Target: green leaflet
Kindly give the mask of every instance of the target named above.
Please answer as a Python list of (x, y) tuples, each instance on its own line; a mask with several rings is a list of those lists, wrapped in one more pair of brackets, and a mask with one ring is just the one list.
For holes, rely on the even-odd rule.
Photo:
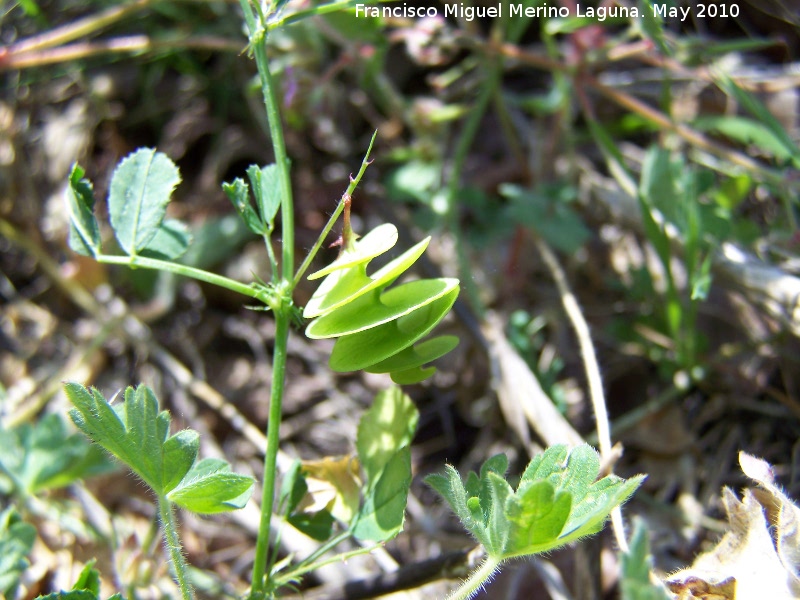
[(251, 477), (232, 473), (227, 462), (216, 459), (205, 459), (195, 464), (199, 446), (199, 435), (193, 430), (182, 430), (169, 437), (170, 417), (168, 411), (159, 411), (159, 403), (152, 390), (144, 385), (126, 388), (122, 405), (111, 406), (97, 389), (89, 390), (78, 383), (65, 383), (65, 393), (75, 408), (70, 411), (70, 416), (77, 427), (93, 441), (127, 465), (160, 497), (166, 496), (168, 500), (191, 511), (206, 514), (230, 511), (244, 506), (251, 492), (253, 481)]
[(305, 333), (312, 338), (337, 338), (330, 360), (332, 370), (344, 372), (364, 369), (376, 373), (390, 373), (395, 383), (414, 383), (429, 377), (436, 369), (422, 366), (444, 355), (455, 347), (457, 340), (454, 336), (443, 336), (414, 345), (431, 331), (451, 309), (459, 293), (459, 281), (451, 278), (422, 279), (389, 288), (393, 282), (409, 268), (427, 248), (430, 238), (426, 238), (369, 276), (366, 265), (374, 258), (390, 250), (397, 242), (397, 230), (392, 224), (383, 224), (358, 240), (352, 241), (332, 264), (310, 275), (309, 279), (325, 278), (305, 308), (304, 317), (313, 319)]
[[(110, 222), (121, 249), (130, 257), (140, 256), (168, 260), (178, 258), (187, 250), (191, 237), (187, 227), (178, 221), (166, 218), (166, 209), (174, 189), (181, 180), (177, 166), (165, 155), (148, 148), (141, 148), (130, 154), (119, 163), (112, 176), (107, 204)], [(70, 218), (69, 246), (77, 253), (88, 256), (98, 257), (102, 256), (100, 232), (94, 213), (94, 199), (91, 182), (84, 178), (85, 171), (78, 165), (74, 165), (70, 174), (66, 197)]]
[[(170, 241), (168, 258), (174, 258), (184, 252), (188, 243), (188, 237), (184, 233), (182, 238), (174, 226), (163, 232), (166, 208), (174, 188), (181, 181), (178, 169), (168, 157), (152, 149), (142, 148), (129, 155), (119, 163), (112, 176), (108, 201), (110, 221), (122, 249), (129, 255), (134, 256), (146, 249), (157, 250), (166, 255), (168, 250), (155, 245), (166, 239)], [(177, 242), (179, 251), (175, 254)]]
[(21, 517), (12, 505), (0, 512), (0, 596), (11, 598), (15, 598), (20, 577), (30, 563), (27, 557), (32, 550), (36, 537), (36, 530), (34, 526), (23, 521)]
[(69, 184), (66, 192), (66, 196), (70, 217), (69, 244), (72, 249), (79, 254), (87, 256), (96, 256), (101, 250), (99, 227), (93, 213), (95, 201), (91, 182), (84, 178), (85, 170), (76, 164), (72, 169), (69, 176)]
[(406, 503), (411, 481), (411, 462), (410, 445), (418, 423), (419, 414), (411, 399), (397, 387), (392, 387), (377, 394), (372, 406), (362, 418), (359, 424), (356, 443), (359, 459), (365, 474), (364, 501), (352, 523), (353, 534), (359, 539), (380, 542), (393, 538), (403, 527)]
[[(26, 495), (64, 487), (80, 479), (111, 470), (115, 467), (107, 458), (100, 448), (89, 443), (82, 434), (68, 432), (62, 417), (54, 412), (43, 417), (35, 424), (26, 423), (7, 431), (0, 426), (0, 437), (5, 441), (0, 447), (0, 473), (9, 474), (12, 485), (20, 487), (19, 491)], [(4, 480), (6, 475), (0, 474), (0, 485)]]
[(586, 444), (570, 450), (565, 445), (556, 445), (532, 459), (525, 471), (515, 491), (504, 478), (507, 462), (504, 455), (494, 456), (485, 462), (479, 475), (471, 472), (464, 484), (456, 470), (448, 465), (445, 473), (430, 475), (425, 479), (450, 505), (465, 527), (485, 548), (490, 557), (499, 560), (549, 551), (600, 530), (611, 510), (629, 498), (640, 484), (645, 476), (637, 476), (626, 480), (612, 475), (595, 482), (600, 466), (598, 454)]
[(200, 514), (211, 514), (243, 508), (250, 496), (254, 480), (250, 477), (231, 472), (229, 463), (219, 459), (208, 458), (202, 460), (196, 464), (167, 496), (173, 502), (187, 509)]

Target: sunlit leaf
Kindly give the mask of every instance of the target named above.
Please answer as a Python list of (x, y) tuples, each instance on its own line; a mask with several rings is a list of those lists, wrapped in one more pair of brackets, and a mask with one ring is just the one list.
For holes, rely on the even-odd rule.
[(112, 176), (108, 201), (110, 220), (121, 248), (129, 255), (136, 255), (146, 248), (155, 251), (159, 251), (151, 243), (161, 228), (166, 212), (166, 208), (175, 187), (181, 180), (177, 167), (167, 156), (152, 149), (142, 148), (129, 155), (119, 163)]

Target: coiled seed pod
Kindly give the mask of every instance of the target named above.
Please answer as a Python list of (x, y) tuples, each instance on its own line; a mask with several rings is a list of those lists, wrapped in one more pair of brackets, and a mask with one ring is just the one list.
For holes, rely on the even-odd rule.
[(305, 331), (309, 338), (337, 338), (330, 360), (330, 367), (337, 372), (364, 370), (374, 373), (389, 373), (397, 384), (417, 383), (435, 373), (435, 367), (422, 367), (453, 349), (459, 341), (455, 336), (441, 336), (416, 344), (433, 329), (450, 310), (459, 293), (459, 280), (451, 278), (421, 279), (387, 288), (421, 256), (430, 241), (430, 236), (372, 274), (367, 274), (367, 265), (374, 258), (386, 252), (396, 244), (398, 236), (396, 226), (389, 224), (380, 225), (357, 241), (346, 219), (342, 252), (334, 263), (308, 276), (311, 280), (325, 277), (305, 308), (303, 317), (314, 318)]

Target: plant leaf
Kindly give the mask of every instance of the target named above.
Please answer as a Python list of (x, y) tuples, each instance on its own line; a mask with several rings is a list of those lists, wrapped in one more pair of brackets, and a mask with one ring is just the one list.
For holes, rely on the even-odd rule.
[(112, 176), (108, 201), (110, 220), (121, 248), (129, 255), (136, 255), (146, 248), (156, 252), (160, 249), (150, 244), (160, 229), (165, 216), (167, 204), (175, 187), (180, 181), (180, 175), (176, 166), (167, 156), (149, 148), (142, 148), (129, 155), (119, 163)]
[(289, 516), (287, 520), (291, 525), (306, 535), (317, 541), (325, 541), (329, 539), (333, 530), (334, 518), (328, 511), (324, 510), (313, 513), (296, 513)]
[(371, 408), (362, 416), (357, 431), (356, 446), (359, 459), (366, 476), (366, 486), (370, 487), (375, 484), (386, 466), (397, 452), (410, 445), (418, 423), (419, 413), (410, 398), (399, 387), (393, 386), (378, 393)]
[(251, 205), (249, 194), (249, 186), (245, 181), (240, 178), (236, 178), (233, 182), (221, 184), (223, 191), (232, 203), (249, 230), (257, 235), (263, 235), (268, 233), (268, 229)]
[(411, 481), (411, 456), (410, 447), (406, 446), (393, 454), (382, 470), (378, 479), (368, 489), (364, 503), (358, 513), (352, 528), (353, 535), (358, 539), (364, 541), (382, 542), (393, 538), (402, 530), (408, 493)]
[(66, 196), (70, 218), (70, 223), (68, 243), (71, 249), (79, 254), (87, 256), (97, 256), (101, 251), (101, 244), (99, 228), (93, 212), (95, 202), (91, 182), (84, 178), (85, 171), (79, 165), (75, 164), (70, 172)]
[(157, 229), (154, 235), (146, 247), (141, 250), (140, 254), (144, 256), (166, 260), (171, 260), (182, 256), (186, 251), (191, 241), (191, 235), (187, 226), (182, 222), (172, 219), (166, 219)]
[(93, 567), (97, 561), (92, 558), (84, 567), (81, 571), (75, 584), (72, 590), (86, 590), (95, 594), (98, 595), (100, 591), (100, 578), (99, 571)]
[(634, 529), (627, 553), (620, 553), (620, 560), (622, 567), (622, 572), (620, 581), (621, 595), (621, 600), (670, 600), (671, 597), (663, 586), (658, 586), (651, 582), (650, 574), (652, 557), (650, 553), (646, 527), (641, 519), (636, 518), (634, 522)]
[(164, 495), (185, 476), (193, 461), (189, 461), (189, 456), (196, 457), (199, 444), (197, 432), (189, 430), (180, 432), (168, 440), (170, 418), (167, 411), (159, 411), (158, 401), (150, 388), (141, 384), (136, 389), (129, 387), (125, 392), (125, 402), (117, 409), (113, 408), (96, 389), (88, 390), (79, 384), (70, 382), (64, 386), (67, 397), (75, 407), (69, 412), (73, 421), (87, 436), (126, 464), (159, 495)]
[(511, 529), (506, 552), (518, 555), (530, 554), (551, 549), (557, 541), (569, 516), (572, 505), (572, 498), (570, 494), (562, 491), (557, 492), (550, 481), (540, 480), (529, 485), (510, 496), (505, 506), (505, 512), (508, 520), (515, 525)]
[(254, 483), (252, 477), (231, 472), (229, 464), (224, 460), (212, 458), (207, 458), (200, 461), (189, 471), (178, 485), (166, 495), (169, 500), (188, 510), (201, 514), (213, 514), (242, 508), (249, 499)]
[(517, 490), (513, 490), (503, 477), (508, 460), (495, 455), (482, 465), (480, 476), (470, 472), (465, 488), (454, 468), (448, 466), (444, 475), (431, 475), (425, 481), (444, 497), (465, 526), (484, 546), (489, 555), (497, 560), (550, 551), (586, 535), (599, 531), (612, 508), (627, 499), (641, 483), (643, 475), (626, 480), (613, 476), (594, 482), (599, 469), (599, 456), (589, 445), (582, 445), (570, 451), (563, 445), (556, 445), (533, 458), (524, 472)]
[(786, 129), (761, 101), (755, 96), (738, 85), (727, 74), (718, 74), (717, 79), (718, 86), (729, 95), (734, 97), (738, 103), (746, 109), (756, 120), (760, 124), (768, 130), (776, 141), (783, 147), (785, 154), (781, 153), (796, 168), (800, 168), (800, 150), (788, 133)]
[(286, 473), (283, 478), (279, 494), (278, 505), (278, 512), (287, 515), (291, 514), (302, 500), (308, 489), (302, 471), (302, 466), (300, 461), (295, 459)]
[(88, 443), (82, 434), (68, 434), (61, 416), (51, 412), (34, 425), (26, 423), (9, 431), (0, 430), (0, 434), (5, 441), (0, 448), (0, 464), (5, 472), (13, 475), (14, 482), (22, 487), (23, 494), (35, 494), (45, 490), (63, 487), (79, 479), (111, 470), (114, 466), (99, 448)]
[(34, 526), (23, 521), (14, 506), (8, 506), (0, 515), (0, 592), (7, 598), (15, 598), (20, 576), (30, 564), (27, 557), (32, 550), (36, 536), (36, 530)]
[(266, 224), (268, 231), (272, 231), (274, 224), (274, 220), (281, 203), (279, 174), (277, 166), (275, 163), (260, 168), (255, 165), (251, 165), (247, 171), (262, 221)]
[(363, 503), (355, 517), (352, 526), (353, 534), (361, 540), (384, 541), (395, 536), (402, 528), (407, 497), (411, 479), (410, 447), (420, 414), (409, 398), (399, 388), (394, 386), (378, 393), (372, 406), (363, 416), (358, 427), (356, 445), (360, 462), (366, 475)]

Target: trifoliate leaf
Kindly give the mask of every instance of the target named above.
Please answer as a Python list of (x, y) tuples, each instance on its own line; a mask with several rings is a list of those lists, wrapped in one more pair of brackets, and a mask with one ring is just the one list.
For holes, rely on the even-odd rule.
[(599, 469), (599, 456), (590, 446), (582, 445), (570, 451), (564, 446), (554, 446), (532, 459), (522, 477), (516, 491), (504, 480), (507, 458), (496, 456), (484, 462), (480, 475), (469, 473), (465, 487), (454, 468), (448, 466), (444, 475), (430, 475), (425, 481), (445, 498), (464, 525), (484, 546), (488, 554), (497, 560), (549, 551), (579, 538), (599, 531), (611, 510), (630, 496), (644, 478), (640, 476), (625, 480), (612, 475), (595, 482)]

